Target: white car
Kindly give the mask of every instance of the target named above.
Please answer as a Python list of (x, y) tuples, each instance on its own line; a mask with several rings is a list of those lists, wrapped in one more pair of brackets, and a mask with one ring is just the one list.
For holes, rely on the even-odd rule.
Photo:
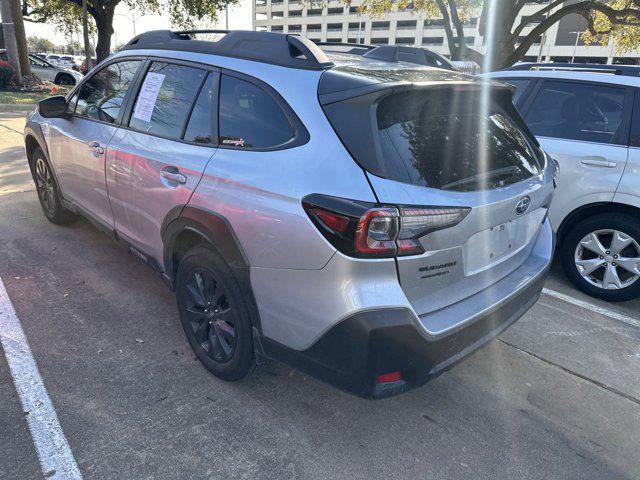
[(552, 226), (557, 233), (559, 258), (568, 277), (582, 292), (610, 301), (629, 300), (640, 296), (640, 81), (638, 67), (594, 66), (587, 71), (573, 70), (568, 66), (555, 69), (549, 67), (527, 70), (515, 70), (490, 73), (484, 76), (509, 83), (515, 87), (514, 103), (546, 152), (560, 164), (560, 173), (555, 197), (549, 213)]

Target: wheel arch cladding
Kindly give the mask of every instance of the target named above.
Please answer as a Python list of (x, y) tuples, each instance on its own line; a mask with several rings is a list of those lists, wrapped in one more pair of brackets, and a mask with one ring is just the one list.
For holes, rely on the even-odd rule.
[(563, 220), (557, 231), (557, 244), (560, 246), (569, 232), (580, 222), (594, 215), (606, 213), (622, 213), (632, 215), (636, 217), (640, 220), (640, 209), (630, 205), (613, 202), (599, 202), (581, 206), (569, 213)]
[(245, 296), (254, 326), (261, 332), (261, 325), (257, 306), (251, 285), (249, 263), (240, 243), (229, 221), (223, 216), (215, 212), (197, 207), (181, 205), (173, 208), (167, 215), (162, 225), (161, 232), (163, 243), (164, 269), (173, 290), (175, 286), (175, 278), (181, 258), (195, 245), (204, 244), (210, 247), (220, 255), (230, 268), (233, 274)]
[(40, 125), (32, 121), (28, 121), (25, 127), (25, 134), (24, 138), (27, 157), (28, 162), (32, 172), (33, 172), (33, 158), (35, 151), (38, 147), (42, 150), (46, 158), (49, 158), (47, 147)]

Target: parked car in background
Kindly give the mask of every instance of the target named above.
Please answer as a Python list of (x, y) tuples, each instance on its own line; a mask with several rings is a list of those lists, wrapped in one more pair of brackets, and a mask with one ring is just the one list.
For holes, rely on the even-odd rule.
[(560, 163), (558, 187), (549, 215), (558, 239), (558, 253), (565, 272), (577, 288), (590, 295), (610, 301), (629, 300), (640, 296), (640, 88), (639, 67), (604, 65), (541, 64), (512, 70), (485, 74), (490, 78), (506, 82), (515, 87), (514, 102), (545, 151)]
[(45, 60), (54, 66), (59, 67), (60, 60), (60, 56), (56, 54), (48, 54)]
[[(51, 82), (60, 85), (74, 85), (83, 79), (83, 75), (73, 70), (63, 69), (57, 67), (42, 59), (34, 54), (29, 54), (29, 58), (31, 66), (32, 73), (36, 75), (43, 80)], [(7, 60), (6, 50), (2, 49), (0, 52), (0, 60)]]
[(68, 69), (73, 69), (75, 61), (74, 62), (74, 57), (71, 55), (62, 55), (59, 60), (58, 65), (59, 68)]
[(554, 192), (555, 165), (547, 158), (513, 106), (509, 87), (455, 72), (400, 61), (385, 47), (362, 54), (339, 53), (328, 56), (307, 38), (270, 32), (232, 31), (216, 41), (197, 40), (197, 32), (154, 31), (141, 34), (91, 72), (68, 96), (45, 99), (27, 121), (24, 140), (43, 213), (53, 223), (65, 223), (82, 213), (150, 264), (176, 293), (179, 315), (188, 340), (201, 364), (220, 378), (233, 381), (244, 377), (264, 358), (274, 358), (357, 395), (378, 398), (400, 393), (432, 379), (496, 337), (528, 310), (539, 297), (553, 254), (553, 234), (546, 215)]

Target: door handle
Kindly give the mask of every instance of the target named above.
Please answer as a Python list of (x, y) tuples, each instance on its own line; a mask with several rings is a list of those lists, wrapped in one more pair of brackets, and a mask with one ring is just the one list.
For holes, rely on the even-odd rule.
[(166, 179), (180, 184), (185, 184), (187, 180), (186, 176), (180, 173), (176, 167), (167, 167), (162, 169), (160, 173), (161, 176)]
[(94, 142), (90, 142), (88, 145), (91, 150), (95, 153), (99, 154), (100, 155), (104, 153), (104, 149), (100, 144), (99, 142), (95, 141)]
[(585, 165), (596, 166), (608, 168), (612, 168), (616, 167), (617, 163), (613, 161), (608, 160), (604, 157), (598, 156), (590, 156), (581, 158), (581, 163)]

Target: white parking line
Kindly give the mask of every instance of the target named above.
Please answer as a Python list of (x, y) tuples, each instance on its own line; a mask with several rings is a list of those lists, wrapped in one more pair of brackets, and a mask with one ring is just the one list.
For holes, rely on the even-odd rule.
[(45, 478), (65, 480), (83, 479), (71, 451), (41, 377), (21, 325), (1, 279), (0, 280), (0, 341), (4, 350), (11, 374), (23, 408), (40, 463)]
[(640, 327), (640, 320), (591, 303), (583, 301), (557, 291), (546, 288), (543, 288), (542, 293), (586, 309), (633, 326)]

